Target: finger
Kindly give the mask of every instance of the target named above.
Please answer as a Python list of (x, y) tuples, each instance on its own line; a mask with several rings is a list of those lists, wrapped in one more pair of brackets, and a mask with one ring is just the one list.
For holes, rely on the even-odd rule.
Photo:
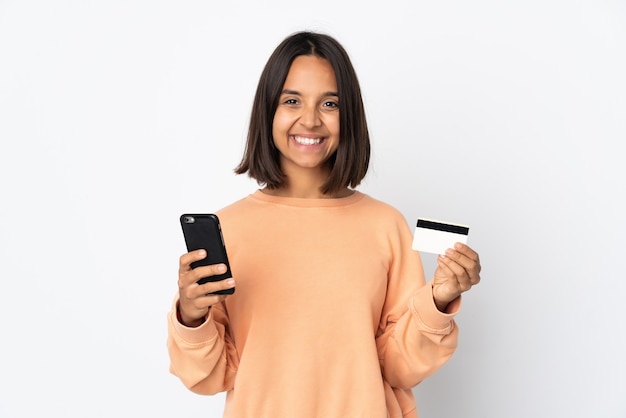
[(223, 301), (226, 297), (226, 295), (205, 295), (194, 299), (185, 299), (181, 298), (179, 301), (179, 309), (181, 316), (182, 322), (187, 324), (197, 320), (206, 316), (210, 307)]
[(446, 256), (440, 255), (437, 261), (438, 266), (435, 272), (435, 277), (439, 279), (439, 284), (444, 284), (450, 291), (459, 292), (460, 290), (455, 276), (455, 272), (450, 268), (449, 264), (449, 260), (446, 260)]
[(193, 301), (194, 307), (199, 310), (203, 310), (219, 303), (225, 300), (228, 295), (216, 294), (218, 295), (211, 294), (207, 294), (198, 298)]
[(182, 255), (179, 259), (179, 274), (181, 274), (191, 270), (191, 263), (201, 260), (206, 258), (206, 251), (202, 249), (194, 251)]
[(196, 282), (201, 279), (218, 275), (225, 273), (227, 270), (226, 264), (221, 263), (207, 266), (200, 266), (193, 269), (187, 273), (189, 276), (194, 278)]
[(445, 266), (447, 271), (447, 277), (453, 281), (457, 283), (459, 289), (464, 292), (470, 289), (472, 285), (472, 281), (470, 275), (464, 266), (460, 264), (452, 257), (445, 255), (441, 255), (439, 258), (439, 265)]
[(453, 260), (465, 269), (472, 283), (473, 284), (477, 284), (480, 280), (479, 274), (481, 269), (480, 262), (478, 258), (478, 254), (472, 251), (471, 249), (471, 253), (461, 251), (453, 249), (449, 249), (445, 251), (447, 257)]
[(222, 281), (205, 283), (194, 288), (191, 293), (194, 293), (194, 297), (188, 299), (193, 307), (198, 310), (203, 310), (224, 300), (230, 295), (226, 294), (216, 294), (217, 291), (233, 288), (235, 285), (234, 279), (227, 279)]
[(179, 272), (179, 279), (178, 281), (179, 289), (183, 289), (196, 283), (201, 279), (225, 273), (227, 270), (226, 264), (218, 264), (207, 266), (202, 266), (191, 269), (184, 272)]
[[(230, 289), (235, 287), (235, 281), (232, 277), (221, 281), (208, 282), (201, 284), (195, 283), (179, 290), (180, 300), (181, 305), (191, 305), (196, 310), (201, 310), (224, 299), (229, 295), (216, 294), (214, 293), (224, 290)], [(218, 300), (214, 297), (218, 297), (219, 296)]]
[(197, 290), (200, 294), (205, 295), (212, 294), (219, 291), (231, 289), (235, 287), (235, 281), (232, 277), (224, 280), (213, 282), (207, 282), (203, 284), (198, 286)]
[(478, 272), (480, 272), (480, 265), (479, 256), (477, 252), (467, 245), (459, 242), (457, 242), (454, 247), (454, 249), (464, 255), (468, 258), (476, 263), (478, 267)]

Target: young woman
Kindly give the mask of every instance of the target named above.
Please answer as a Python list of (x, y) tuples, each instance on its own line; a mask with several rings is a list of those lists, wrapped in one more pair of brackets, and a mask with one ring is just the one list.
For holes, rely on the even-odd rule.
[[(286, 38), (271, 55), (261, 76), (255, 98), (245, 153), (235, 172), (255, 178), (263, 188), (218, 212), (234, 278), (198, 286), (198, 279), (225, 271), (223, 264), (191, 269), (190, 264), (205, 257), (203, 250), (181, 255), (179, 267), (179, 292), (169, 317), (168, 340), (171, 370), (192, 391), (206, 395), (227, 391), (224, 418), (278, 418), (417, 417), (412, 388), (439, 368), (451, 356), (457, 344), (457, 329), (453, 319), (460, 306), (460, 295), (479, 282), (480, 262), (476, 252), (461, 243), (439, 258), (433, 280), (426, 282), (419, 254), (411, 249), (412, 231), (398, 210), (354, 189), (367, 173), (370, 149), (368, 132), (358, 80), (345, 49), (334, 39), (324, 34), (300, 32)], [(209, 294), (236, 285), (236, 292), (230, 296)]]

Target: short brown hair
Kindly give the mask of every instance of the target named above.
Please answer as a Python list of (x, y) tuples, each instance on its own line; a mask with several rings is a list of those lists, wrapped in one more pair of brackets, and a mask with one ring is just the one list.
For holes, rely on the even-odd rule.
[(338, 90), (339, 99), (340, 137), (338, 147), (328, 161), (331, 168), (329, 178), (321, 188), (322, 193), (326, 194), (335, 192), (345, 187), (356, 187), (366, 175), (368, 169), (370, 156), (370, 141), (359, 82), (349, 57), (343, 46), (331, 36), (303, 30), (285, 38), (277, 47), (269, 58), (261, 75), (253, 103), (245, 151), (240, 164), (235, 168), (235, 173), (242, 174), (247, 172), (249, 176), (270, 189), (280, 188), (285, 183), (285, 176), (280, 167), (280, 155), (273, 142), (272, 127), (281, 92), (293, 60), (298, 56), (311, 55), (326, 59), (334, 69)]

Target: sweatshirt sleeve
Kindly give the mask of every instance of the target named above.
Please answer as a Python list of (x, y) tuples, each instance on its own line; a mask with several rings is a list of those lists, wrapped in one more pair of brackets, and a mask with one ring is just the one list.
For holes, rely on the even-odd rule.
[(170, 359), (170, 372), (179, 378), (188, 389), (199, 394), (211, 395), (232, 389), (238, 363), (238, 356), (229, 329), (228, 317), (223, 303), (212, 306), (205, 322), (197, 328), (186, 327), (178, 321), (176, 312), (178, 301), (177, 297), (168, 316), (168, 331), (167, 346)]
[(423, 267), (418, 252), (412, 250), (412, 235), (405, 221), (398, 223), (397, 233), (390, 237), (392, 258), (388, 275), (388, 291), (377, 335), (377, 347), (384, 378), (393, 388), (410, 389), (435, 372), (451, 357), (457, 346), (458, 330), (453, 318), (460, 308), (460, 297), (450, 303), (445, 314), (441, 312), (435, 306), (432, 293), (432, 284), (425, 281)]

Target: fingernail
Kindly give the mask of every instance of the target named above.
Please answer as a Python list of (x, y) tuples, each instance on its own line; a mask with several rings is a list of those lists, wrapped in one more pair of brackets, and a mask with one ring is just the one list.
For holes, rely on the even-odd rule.
[(462, 244), (457, 242), (457, 244), (456, 242), (454, 246), (456, 249), (460, 249), (462, 248)]
[(201, 257), (205, 257), (206, 255), (206, 251), (204, 250), (200, 250), (198, 253), (199, 256)]
[(448, 255), (452, 255), (454, 251), (455, 250), (453, 250), (449, 248), (447, 248), (445, 253)]
[(233, 279), (231, 279), (227, 281), (227, 284), (232, 287), (236, 286), (235, 285), (235, 280)]
[(222, 273), (226, 271), (226, 266), (222, 264), (217, 267), (218, 271), (218, 272)]

